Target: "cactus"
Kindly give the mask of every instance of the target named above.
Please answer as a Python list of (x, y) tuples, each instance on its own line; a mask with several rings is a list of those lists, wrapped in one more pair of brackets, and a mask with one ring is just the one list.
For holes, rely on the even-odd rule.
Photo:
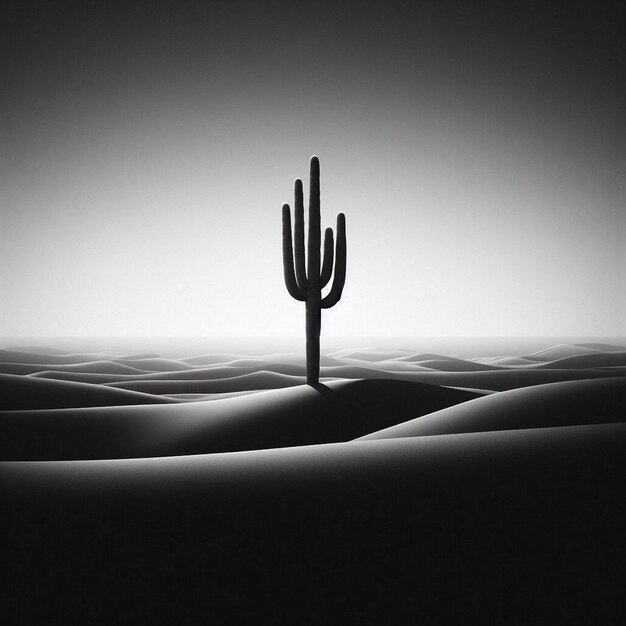
[[(310, 179), (308, 233), (308, 252), (305, 266), (304, 216), (302, 180), (296, 179), (294, 186), (294, 228), (292, 236), (291, 215), (289, 204), (284, 204), (282, 208), (282, 236), (284, 279), (289, 294), (295, 299), (306, 303), (306, 363), (307, 383), (311, 385), (319, 384), (320, 354), (321, 310), (335, 305), (340, 299), (345, 282), (346, 256), (345, 215), (340, 212), (337, 217), (337, 239), (334, 243), (332, 227), (325, 230), (323, 264), (320, 263), (321, 232), (320, 227), (320, 173), (318, 157), (312, 156), (310, 162)], [(334, 264), (334, 275), (331, 288), (326, 296), (322, 298), (322, 289), (328, 284), (333, 273)]]

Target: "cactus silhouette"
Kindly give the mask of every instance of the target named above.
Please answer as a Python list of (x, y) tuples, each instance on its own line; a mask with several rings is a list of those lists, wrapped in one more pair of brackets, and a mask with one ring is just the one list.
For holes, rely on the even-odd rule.
[[(310, 162), (310, 178), (307, 258), (305, 262), (303, 187), (301, 179), (296, 179), (294, 186), (294, 229), (292, 234), (290, 206), (285, 203), (282, 208), (282, 236), (284, 279), (289, 294), (295, 299), (306, 303), (306, 361), (307, 383), (312, 385), (319, 384), (321, 316), (321, 309), (329, 308), (335, 305), (340, 299), (345, 282), (346, 256), (345, 215), (340, 212), (337, 217), (337, 239), (335, 245), (332, 228), (325, 229), (323, 264), (320, 263), (321, 232), (320, 227), (320, 170), (318, 157), (312, 156)], [(334, 274), (331, 288), (327, 295), (322, 298), (322, 289), (328, 284), (333, 273), (334, 263)]]

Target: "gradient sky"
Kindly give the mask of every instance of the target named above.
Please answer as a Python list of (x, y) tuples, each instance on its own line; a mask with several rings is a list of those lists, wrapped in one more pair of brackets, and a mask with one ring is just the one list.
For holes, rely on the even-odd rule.
[(307, 177), (310, 154), (321, 157), (322, 225), (333, 225), (337, 211), (347, 215), (348, 271), (342, 302), (323, 314), (323, 336), (536, 335), (626, 335), (626, 229), (624, 148), (626, 17), (623, 2), (290, 2), (4, 2), (1, 9), (0, 170), (0, 335), (297, 335), (303, 332), (305, 307), (288, 296), (282, 278), (280, 206), (292, 200), (293, 178)]

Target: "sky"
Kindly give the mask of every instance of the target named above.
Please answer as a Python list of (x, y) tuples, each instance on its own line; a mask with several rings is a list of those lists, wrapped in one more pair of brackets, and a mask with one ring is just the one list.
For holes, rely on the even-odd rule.
[(626, 14), (624, 2), (392, 2), (247, 2), (76, 2), (23, 0), (1, 4), (0, 176), (0, 336), (296, 336), (304, 332), (304, 305), (290, 298), (283, 283), (280, 206), (292, 202), (293, 180), (301, 177), (307, 190), (309, 156), (318, 155), (321, 165), (322, 226), (334, 226), (337, 212), (346, 213), (348, 264), (343, 300), (322, 314), (322, 336), (626, 336), (625, 78)]

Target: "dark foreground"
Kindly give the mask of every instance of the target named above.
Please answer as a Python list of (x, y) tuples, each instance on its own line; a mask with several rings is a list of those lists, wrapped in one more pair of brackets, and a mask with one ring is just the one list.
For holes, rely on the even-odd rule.
[[(331, 382), (317, 392), (304, 386), (195, 403), (175, 396), (156, 398), (154, 449), (145, 443), (151, 424), (148, 404), (42, 409), (40, 397), (32, 409), (5, 410), (0, 416), (3, 442), (10, 437), (20, 445), (3, 445), (2, 482), (2, 611), (6, 624), (235, 623), (390, 623), (541, 623), (620, 624), (624, 614), (625, 546), (626, 386), (616, 349), (610, 351), (611, 366), (573, 370), (568, 382), (517, 385), (513, 392), (459, 391), (423, 382), (398, 387), (395, 381)], [(52, 438), (57, 423), (72, 445), (44, 445), (44, 437), (28, 448), (29, 437), (17, 436), (43, 425)], [(81, 421), (89, 420), (104, 438), (109, 424), (115, 424), (106, 445), (82, 444)], [(228, 425), (234, 420), (249, 448), (230, 452), (222, 448), (234, 445)], [(284, 430), (290, 437), (266, 436), (264, 450), (258, 443), (258, 419), (271, 431)], [(188, 453), (158, 457), (155, 451), (174, 444)], [(498, 366), (492, 370), (497, 386), (510, 375)], [(312, 419), (320, 409), (335, 412), (333, 420)], [(145, 451), (143, 459), (123, 455), (137, 447)], [(359, 414), (373, 432), (363, 436)], [(388, 416), (378, 418), (387, 393)], [(284, 442), (305, 432), (298, 446)], [(197, 441), (216, 450), (199, 451)], [(515, 379), (527, 384), (524, 372)], [(258, 401), (259, 413), (249, 410)]]

